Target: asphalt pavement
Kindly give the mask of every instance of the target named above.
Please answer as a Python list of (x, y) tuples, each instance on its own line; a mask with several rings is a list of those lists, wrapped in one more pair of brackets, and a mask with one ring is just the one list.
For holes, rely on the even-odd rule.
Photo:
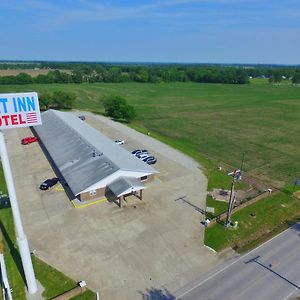
[(233, 300), (255, 300), (259, 299), (266, 300), (271, 299), (273, 300), (294, 299), (300, 295), (300, 222), (247, 254), (216, 268), (192, 283), (179, 290), (175, 293), (176, 299), (185, 300), (224, 300), (228, 299)]

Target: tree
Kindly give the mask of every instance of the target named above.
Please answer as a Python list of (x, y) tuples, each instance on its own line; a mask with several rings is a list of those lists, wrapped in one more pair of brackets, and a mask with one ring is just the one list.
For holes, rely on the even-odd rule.
[(273, 72), (272, 76), (269, 78), (269, 82), (272, 83), (280, 83), (282, 81), (282, 77), (281, 73), (277, 72)]
[(52, 96), (53, 102), (54, 103), (56, 104), (58, 108), (71, 109), (73, 105), (73, 103), (76, 97), (73, 94), (61, 91), (55, 91)]
[(129, 121), (135, 118), (136, 117), (136, 113), (133, 106), (127, 104), (126, 100), (123, 97), (119, 96), (108, 96), (110, 97), (105, 97), (102, 101), (105, 110), (105, 114), (108, 116), (118, 120), (124, 120)]
[(39, 95), (39, 98), (40, 106), (42, 110), (46, 110), (51, 108), (58, 109), (71, 109), (73, 105), (74, 100), (76, 99), (76, 96), (70, 93), (65, 92), (61, 91), (56, 91), (51, 94), (52, 93), (44, 93)]
[(39, 94), (39, 102), (41, 110), (45, 110), (49, 109), (52, 105), (53, 101), (52, 96), (50, 93), (42, 93), (44, 94)]
[(293, 77), (292, 79), (292, 83), (295, 84), (299, 84), (300, 82), (300, 72), (296, 72)]
[(33, 82), (32, 78), (29, 74), (23, 73), (21, 73), (15, 76), (15, 80), (16, 84), (28, 84)]

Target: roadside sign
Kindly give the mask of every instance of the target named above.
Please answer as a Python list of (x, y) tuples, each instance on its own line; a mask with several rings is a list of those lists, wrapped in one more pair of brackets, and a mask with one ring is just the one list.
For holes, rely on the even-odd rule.
[(40, 115), (40, 111), (38, 99), (38, 96), (36, 92), (31, 92), (29, 93), (0, 94), (0, 130), (9, 128), (28, 127), (42, 124)]

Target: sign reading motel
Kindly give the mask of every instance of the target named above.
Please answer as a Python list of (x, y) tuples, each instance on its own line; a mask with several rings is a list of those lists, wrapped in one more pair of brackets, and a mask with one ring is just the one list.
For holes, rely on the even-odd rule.
[(38, 96), (36, 92), (32, 92), (28, 93), (2, 94), (0, 94), (0, 129), (23, 127), (33, 126), (42, 124), (40, 114), (39, 104), (38, 100)]

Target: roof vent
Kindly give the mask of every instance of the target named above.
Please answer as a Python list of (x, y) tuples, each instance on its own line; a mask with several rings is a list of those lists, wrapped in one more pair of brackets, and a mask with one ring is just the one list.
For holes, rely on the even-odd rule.
[(98, 152), (95, 150), (93, 150), (92, 155), (94, 157), (98, 156), (99, 157), (104, 154), (100, 152)]

